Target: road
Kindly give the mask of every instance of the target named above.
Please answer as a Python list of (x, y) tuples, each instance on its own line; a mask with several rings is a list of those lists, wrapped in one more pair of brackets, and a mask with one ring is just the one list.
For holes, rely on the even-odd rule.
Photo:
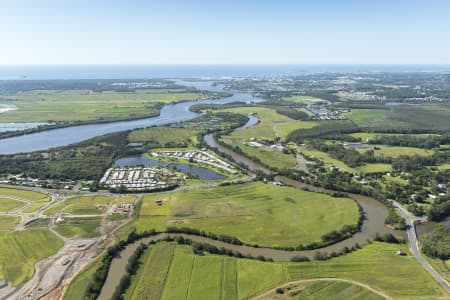
[(391, 200), (394, 205), (400, 213), (405, 220), (408, 227), (407, 230), (407, 234), (409, 242), (410, 248), (411, 253), (429, 274), (445, 288), (450, 293), (450, 284), (424, 259), (421, 253), (415, 227), (414, 222), (419, 220), (423, 222), (424, 218), (414, 216), (397, 202)]

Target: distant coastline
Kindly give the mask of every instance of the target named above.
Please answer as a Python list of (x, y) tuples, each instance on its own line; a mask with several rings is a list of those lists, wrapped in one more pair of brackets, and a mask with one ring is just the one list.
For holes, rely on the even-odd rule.
[(146, 65), (141, 65), (0, 65), (0, 80), (56, 80), (60, 79), (64, 80), (83, 79), (135, 79), (158, 78), (209, 78), (232, 77), (255, 77), (259, 76), (266, 77), (292, 76), (316, 73), (327, 73), (380, 72), (450, 72), (450, 65), (389, 65), (385, 64), (375, 65), (353, 65), (325, 64), (321, 65), (307, 64), (301, 65), (297, 64), (287, 65), (193, 65)]

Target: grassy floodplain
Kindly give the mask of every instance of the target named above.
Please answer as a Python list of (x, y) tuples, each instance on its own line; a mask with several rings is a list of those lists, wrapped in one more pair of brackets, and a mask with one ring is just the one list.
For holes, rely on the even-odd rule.
[[(333, 230), (339, 229), (346, 224), (357, 224), (359, 213), (355, 202), (346, 198), (334, 198), (326, 195), (304, 191), (289, 187), (276, 187), (271, 184), (254, 183), (169, 193), (154, 194), (144, 197), (137, 224), (138, 232), (153, 228), (160, 230), (173, 226), (193, 228), (219, 234), (234, 236), (245, 242), (255, 244), (274, 247), (279, 246), (296, 246), (320, 241), (322, 235)], [(157, 199), (162, 199), (164, 203), (160, 207), (153, 202)]]
[(289, 133), (297, 129), (311, 128), (317, 125), (317, 122), (311, 121), (300, 121), (291, 119), (283, 115), (277, 113), (274, 109), (257, 107), (245, 107), (228, 109), (225, 111), (244, 114), (256, 114), (260, 120), (258, 124), (244, 130), (235, 131), (229, 135), (222, 136), (220, 140), (233, 147), (239, 147), (243, 152), (249, 156), (258, 158), (264, 164), (268, 166), (275, 166), (281, 169), (290, 169), (295, 167), (297, 163), (296, 158), (291, 154), (285, 154), (280, 151), (274, 150), (267, 147), (253, 147), (246, 144), (251, 139), (256, 139), (257, 141), (266, 140), (274, 140), (277, 136), (283, 140), (287, 137)]
[[(194, 255), (190, 247), (161, 242), (150, 248), (142, 261), (137, 274), (132, 279), (131, 287), (127, 290), (125, 299), (142, 299), (139, 292), (144, 290), (155, 299), (247, 299), (288, 282), (321, 278), (334, 278), (347, 280), (366, 285), (395, 299), (405, 300), (444, 299), (447, 294), (436, 281), (411, 257), (402, 257), (395, 255), (395, 251), (404, 246), (381, 243), (372, 243), (353, 253), (327, 261), (317, 261), (296, 263), (266, 262), (206, 254), (202, 256)], [(304, 282), (300, 299), (380, 299), (379, 296), (359, 286), (337, 281)]]
[(133, 196), (77, 196), (64, 201), (62, 201), (54, 205), (50, 208), (45, 211), (44, 214), (51, 215), (57, 213), (64, 213), (78, 215), (100, 215), (105, 213), (106, 205), (113, 204), (130, 203), (134, 203), (136, 198)]
[(43, 122), (56, 121), (60, 122), (77, 121), (114, 120), (143, 117), (159, 113), (159, 103), (166, 103), (184, 100), (196, 100), (204, 97), (203, 93), (195, 93), (182, 89), (145, 89), (132, 92), (124, 92), (110, 91), (96, 92), (88, 90), (38, 90), (19, 93), (10, 97), (10, 103), (17, 106), (18, 110), (13, 111), (0, 115), (0, 122), (23, 122), (25, 119), (28, 122)]
[(276, 293), (275, 291), (263, 298), (265, 300), (286, 300), (291, 299), (314, 300), (326, 300), (330, 299), (337, 300), (346, 300), (350, 299), (355, 300), (383, 300), (385, 298), (365, 288), (355, 284), (334, 280), (328, 281), (317, 281), (292, 284), (285, 288), (283, 288), (283, 294)]
[(282, 98), (282, 100), (295, 103), (306, 104), (313, 104), (326, 101), (322, 99), (310, 96), (300, 95), (293, 95), (295, 96), (286, 97)]
[(40, 260), (45, 258), (55, 253), (59, 248), (63, 246), (63, 241), (46, 229), (33, 229), (15, 232), (0, 233), (0, 280), (5, 279), (9, 281), (15, 286), (30, 279), (34, 272), (34, 264)]
[(144, 142), (157, 141), (159, 145), (163, 146), (169, 144), (194, 144), (198, 143), (197, 136), (198, 132), (196, 131), (184, 128), (158, 127), (153, 127), (149, 128), (135, 130), (129, 134), (129, 142)]
[(0, 197), (0, 212), (4, 212), (13, 210), (21, 207), (25, 205), (25, 203), (20, 201), (5, 197)]
[[(23, 212), (28, 213), (32, 212), (38, 209), (43, 206), (50, 201), (50, 197), (42, 193), (37, 192), (23, 189), (4, 187), (0, 187), (0, 199), (11, 199), (9, 200), (19, 199), (25, 201), (30, 201), (32, 205), (30, 205), (23, 210)], [(7, 208), (12, 206), (12, 202), (2, 200), (4, 201), (0, 201), (0, 205), (5, 204), (5, 206), (0, 206), (0, 211), (5, 211), (10, 209)], [(22, 202), (21, 206), (16, 203), (13, 205), (18, 205), (18, 207), (22, 206), (26, 203)], [(17, 200), (14, 201), (18, 202)]]

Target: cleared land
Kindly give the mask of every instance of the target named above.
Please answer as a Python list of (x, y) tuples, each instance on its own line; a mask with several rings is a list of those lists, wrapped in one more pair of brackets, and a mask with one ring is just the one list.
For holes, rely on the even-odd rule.
[[(50, 197), (42, 193), (37, 192), (23, 189), (14, 188), (0, 187), (0, 199), (12, 199), (10, 200), (18, 199), (23, 200), (21, 204), (16, 207), (24, 206), (28, 200), (31, 204), (22, 210), (22, 212), (27, 213), (33, 212), (46, 204), (50, 201)], [(5, 202), (0, 200), (0, 211), (6, 211), (5, 207), (1, 206)], [(7, 207), (13, 204), (11, 202), (5, 204)]]
[(9, 281), (15, 286), (30, 279), (34, 272), (34, 264), (40, 260), (45, 258), (55, 253), (59, 248), (63, 246), (63, 242), (51, 232), (45, 229), (32, 229), (16, 232), (0, 233), (0, 280), (5, 279)]
[(4, 197), (0, 197), (0, 212), (4, 212), (13, 210), (21, 207), (25, 205), (25, 203), (21, 201), (16, 200), (9, 198)]
[[(138, 231), (154, 228), (160, 230), (173, 226), (193, 228), (219, 234), (234, 236), (245, 242), (255, 244), (267, 246), (295, 246), (319, 241), (322, 235), (333, 230), (339, 229), (346, 224), (357, 224), (359, 211), (355, 202), (346, 198), (334, 198), (326, 195), (304, 191), (289, 187), (276, 187), (271, 184), (254, 183), (179, 192), (150, 195), (144, 197), (137, 224)], [(162, 199), (164, 203), (160, 207), (153, 202), (157, 199)]]
[(113, 204), (130, 203), (134, 203), (136, 197), (132, 196), (80, 196), (78, 197), (74, 197), (64, 201), (62, 201), (54, 205), (50, 208), (45, 211), (44, 214), (51, 215), (57, 213), (65, 213), (77, 215), (97, 215), (104, 214), (106, 211), (107, 205)]
[[(374, 149), (374, 155), (377, 157), (383, 156), (386, 157), (390, 157), (394, 158), (399, 156), (402, 155), (406, 155), (410, 156), (412, 155), (427, 156), (432, 155), (434, 151), (432, 150), (428, 150), (419, 148), (411, 147), (401, 147), (393, 146), (377, 145), (375, 146), (380, 149)], [(358, 149), (358, 151), (363, 152), (368, 150), (362, 149)]]
[(157, 245), (151, 247), (136, 276), (132, 278), (132, 287), (127, 292), (125, 299), (136, 299), (138, 288), (144, 289), (156, 299), (235, 299), (247, 299), (265, 292), (287, 282), (320, 278), (334, 278), (347, 280), (351, 282), (329, 281), (317, 281), (301, 283), (291, 290), (299, 292), (295, 298), (269, 298), (277, 299), (383, 299), (380, 296), (359, 285), (365, 285), (395, 299), (441, 299), (446, 293), (413, 258), (396, 256), (399, 245), (380, 243), (372, 243), (353, 253), (327, 261), (317, 261), (297, 263), (275, 263), (206, 254), (202, 256), (194, 255), (190, 247), (165, 243), (161, 246)]
[(196, 100), (204, 97), (203, 93), (195, 93), (182, 89), (172, 89), (168, 90), (160, 89), (146, 89), (133, 92), (122, 92), (110, 91), (96, 92), (88, 90), (40, 90), (19, 93), (9, 98), (11, 103), (17, 106), (18, 110), (13, 111), (0, 115), (0, 122), (22, 122), (26, 120), (30, 122), (78, 121), (111, 120), (115, 120), (141, 117), (158, 114), (160, 103), (166, 103), (184, 100)]
[(20, 223), (21, 219), (21, 217), (17, 216), (1, 215), (0, 218), (0, 232), (4, 231), (8, 231), (13, 230), (16, 225)]
[(368, 127), (372, 126), (372, 125), (380, 123), (387, 118), (387, 114), (389, 113), (389, 110), (385, 109), (353, 109), (345, 115), (359, 126)]
[(131, 288), (127, 291), (125, 299), (189, 299), (193, 300), (210, 299), (244, 299), (261, 291), (275, 286), (286, 280), (282, 265), (278, 263), (266, 263), (249, 260), (238, 260), (234, 258), (212, 255), (200, 256), (194, 255), (190, 247), (164, 243), (161, 245), (152, 246), (151, 253), (147, 257), (146, 261), (142, 264), (138, 274), (132, 280)]
[(327, 261), (317, 261), (302, 263), (286, 263), (286, 270), (290, 281), (302, 279), (319, 278), (340, 278), (354, 280), (368, 285), (377, 290), (382, 291), (395, 299), (438, 299), (439, 297), (448, 295), (443, 289), (419, 264), (413, 257), (399, 257), (395, 253), (401, 246), (397, 245), (380, 243), (372, 243), (362, 249), (348, 255)]
[(55, 227), (55, 231), (56, 231), (65, 237), (71, 238), (75, 237), (82, 238), (89, 238), (96, 237), (100, 235), (99, 230), (98, 230), (101, 223), (101, 218), (67, 218), (62, 222)]
[(392, 167), (390, 164), (376, 163), (371, 163), (373, 164), (368, 164), (355, 168), (357, 169), (359, 173), (365, 174), (376, 173), (383, 173), (390, 172), (392, 171)]
[(308, 104), (312, 104), (326, 101), (322, 99), (310, 96), (300, 95), (296, 95), (294, 96), (286, 97), (282, 98), (282, 100), (291, 102), (295, 103)]
[(427, 129), (448, 130), (449, 123), (448, 118), (450, 110), (446, 105), (425, 104), (414, 106), (410, 105), (386, 107), (387, 109), (358, 109), (353, 109), (345, 115), (359, 126), (383, 129), (410, 129)]

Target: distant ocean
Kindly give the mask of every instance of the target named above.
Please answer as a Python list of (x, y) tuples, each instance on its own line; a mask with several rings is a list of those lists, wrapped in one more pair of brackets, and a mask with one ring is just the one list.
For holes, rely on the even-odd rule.
[(156, 78), (187, 78), (212, 77), (216, 78), (225, 77), (251, 77), (258, 76), (268, 77), (272, 76), (276, 77), (328, 72), (380, 72), (435, 71), (450, 72), (450, 65), (339, 65), (0, 65), (0, 80), (25, 80), (48, 79), (133, 79)]

